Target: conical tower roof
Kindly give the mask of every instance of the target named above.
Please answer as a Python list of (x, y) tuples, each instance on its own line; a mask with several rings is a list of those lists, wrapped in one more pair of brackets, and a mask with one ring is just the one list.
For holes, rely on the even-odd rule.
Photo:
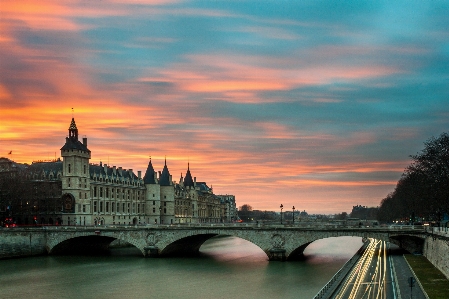
[(193, 181), (191, 173), (189, 167), (189, 162), (188, 164), (188, 169), (186, 173), (186, 175), (184, 181), (184, 186), (187, 187), (187, 186), (194, 187), (194, 181)]
[(155, 172), (150, 157), (150, 160), (145, 174), (143, 179), (145, 184), (156, 184)]
[(159, 182), (160, 186), (170, 186), (170, 174), (168, 168), (166, 164), (166, 160), (165, 159), (165, 164), (162, 172), (160, 177), (160, 181)]

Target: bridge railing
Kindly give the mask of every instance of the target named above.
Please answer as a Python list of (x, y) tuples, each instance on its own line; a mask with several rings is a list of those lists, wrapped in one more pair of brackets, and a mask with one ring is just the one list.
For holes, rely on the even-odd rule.
[(447, 227), (428, 227), (427, 230), (429, 233), (440, 236), (447, 237), (449, 238), (449, 228)]
[[(439, 234), (446, 236), (449, 236), (448, 228), (435, 228), (423, 226), (400, 225), (382, 226), (370, 226), (372, 227), (353, 225), (337, 225), (326, 223), (306, 223), (291, 225), (293, 224), (282, 224), (246, 223), (188, 223), (186, 224), (149, 224), (133, 225), (125, 224), (117, 225), (113, 224), (109, 225), (93, 226), (48, 226), (24, 228), (34, 230), (38, 229), (49, 230), (63, 230), (72, 229), (76, 230), (107, 229), (130, 229), (153, 228), (237, 228), (260, 229), (285, 229), (324, 230), (351, 230), (372, 231), (408, 231), (413, 230)], [(21, 227), (16, 228), (4, 228), (7, 229), (20, 229)]]

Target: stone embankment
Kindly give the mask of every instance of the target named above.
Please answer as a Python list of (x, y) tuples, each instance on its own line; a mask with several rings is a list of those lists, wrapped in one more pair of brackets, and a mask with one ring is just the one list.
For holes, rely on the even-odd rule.
[(427, 230), (428, 234), (425, 243), (424, 242), (423, 254), (427, 259), (449, 279), (449, 227), (434, 227)]
[(47, 252), (45, 245), (46, 245), (46, 235), (44, 231), (38, 233), (34, 227), (32, 231), (25, 228), (19, 229), (0, 228), (0, 259), (22, 257), (46, 254)]

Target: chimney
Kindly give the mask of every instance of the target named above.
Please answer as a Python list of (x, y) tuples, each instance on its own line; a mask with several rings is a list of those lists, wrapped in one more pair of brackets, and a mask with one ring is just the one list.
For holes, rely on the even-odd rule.
[(122, 175), (122, 167), (119, 167), (118, 170), (121, 177)]
[(100, 166), (102, 166), (102, 161), (100, 161)]
[(194, 177), (194, 187), (196, 187), (196, 177)]
[(138, 179), (141, 179), (141, 171), (138, 171)]
[(87, 137), (83, 137), (83, 145), (87, 147)]

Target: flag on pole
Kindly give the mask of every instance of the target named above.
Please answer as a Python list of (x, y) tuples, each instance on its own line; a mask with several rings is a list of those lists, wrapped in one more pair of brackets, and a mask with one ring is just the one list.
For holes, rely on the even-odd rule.
[(7, 154), (10, 155), (12, 154), (12, 151), (11, 151)]

